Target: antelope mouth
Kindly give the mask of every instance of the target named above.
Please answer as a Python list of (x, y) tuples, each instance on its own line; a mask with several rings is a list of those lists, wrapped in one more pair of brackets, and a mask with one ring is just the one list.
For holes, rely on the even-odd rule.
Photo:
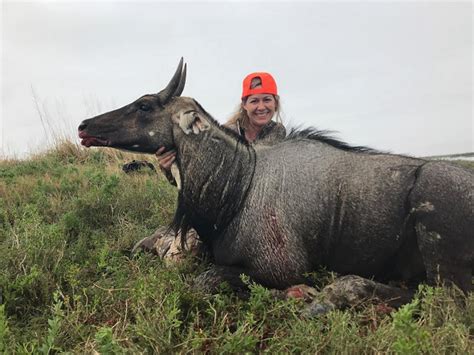
[(81, 145), (88, 147), (95, 146), (108, 146), (110, 145), (110, 141), (101, 137), (91, 136), (87, 134), (83, 131), (79, 131), (79, 138), (81, 138)]

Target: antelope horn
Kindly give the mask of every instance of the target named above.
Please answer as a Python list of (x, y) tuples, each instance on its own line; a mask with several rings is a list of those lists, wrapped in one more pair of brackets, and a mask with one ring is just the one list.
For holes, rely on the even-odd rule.
[[(183, 64), (183, 58), (181, 58), (177, 69), (172, 78), (166, 87), (166, 88), (161, 91), (157, 94), (159, 99), (163, 104), (167, 103), (169, 99), (173, 96), (176, 91), (176, 90), (180, 84), (181, 80)], [(183, 86), (184, 88), (184, 83)]]
[(183, 91), (185, 85), (186, 79), (186, 70), (187, 66), (188, 65), (184, 64), (184, 68), (182, 72), (178, 86), (172, 96), (177, 97), (179, 97)]

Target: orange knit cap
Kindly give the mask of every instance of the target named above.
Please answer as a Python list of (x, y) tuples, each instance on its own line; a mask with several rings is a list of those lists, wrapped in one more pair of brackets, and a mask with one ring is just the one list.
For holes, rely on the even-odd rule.
[[(243, 81), (242, 99), (248, 96), (256, 94), (270, 94), (277, 95), (277, 86), (275, 81), (271, 74), (264, 72), (255, 72), (247, 75)], [(261, 82), (261, 86), (259, 86), (252, 88), (252, 80), (258, 78), (259, 78)]]

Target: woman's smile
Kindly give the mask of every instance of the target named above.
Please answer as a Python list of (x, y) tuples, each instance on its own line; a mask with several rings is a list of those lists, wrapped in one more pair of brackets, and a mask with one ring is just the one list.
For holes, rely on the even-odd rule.
[(246, 110), (250, 120), (250, 124), (258, 127), (262, 127), (270, 122), (275, 112), (276, 108), (276, 103), (275, 99), (273, 95), (265, 94), (250, 95), (243, 105), (243, 108)]

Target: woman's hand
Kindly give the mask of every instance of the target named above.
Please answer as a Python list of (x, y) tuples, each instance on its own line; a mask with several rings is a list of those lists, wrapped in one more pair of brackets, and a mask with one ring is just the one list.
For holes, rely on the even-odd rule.
[(176, 152), (175, 150), (165, 151), (165, 147), (160, 147), (156, 153), (155, 154), (158, 160), (159, 165), (162, 170), (169, 171), (171, 170), (171, 166), (175, 160), (176, 158)]

